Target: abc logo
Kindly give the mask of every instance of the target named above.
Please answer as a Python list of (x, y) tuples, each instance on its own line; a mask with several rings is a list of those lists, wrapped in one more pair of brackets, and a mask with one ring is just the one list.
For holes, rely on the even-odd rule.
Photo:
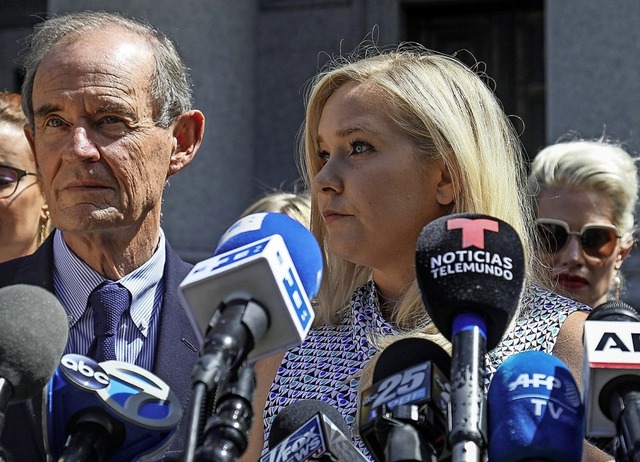
[(62, 370), (67, 378), (73, 383), (83, 388), (91, 390), (98, 390), (107, 387), (110, 382), (110, 378), (99, 365), (97, 362), (90, 358), (81, 355), (71, 354), (65, 354), (62, 358), (60, 362)]

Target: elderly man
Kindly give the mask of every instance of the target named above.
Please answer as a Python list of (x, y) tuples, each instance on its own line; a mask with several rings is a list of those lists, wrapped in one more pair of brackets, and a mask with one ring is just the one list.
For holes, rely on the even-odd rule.
[[(167, 179), (190, 163), (201, 144), (205, 123), (202, 112), (192, 109), (188, 73), (173, 44), (162, 34), (147, 25), (112, 14), (87, 12), (70, 14), (44, 21), (35, 29), (26, 63), (26, 74), (23, 89), (23, 108), (29, 122), (24, 129), (31, 147), (56, 231), (33, 255), (0, 264), (0, 286), (22, 283), (41, 285), (57, 295), (69, 317), (69, 339), (65, 352), (134, 363), (151, 371), (167, 383), (179, 398), (185, 412), (176, 437), (160, 459), (177, 458), (183, 446), (191, 386), (191, 372), (198, 357), (201, 335), (191, 327), (189, 310), (178, 298), (177, 287), (192, 267), (173, 253), (160, 227), (162, 194)], [(41, 402), (38, 398), (9, 407), (1, 445), (18, 461), (45, 460), (41, 422)], [(107, 354), (97, 351), (106, 347), (96, 337), (95, 319), (115, 316), (118, 323)], [(106, 285), (124, 303), (101, 303), (99, 294)]]

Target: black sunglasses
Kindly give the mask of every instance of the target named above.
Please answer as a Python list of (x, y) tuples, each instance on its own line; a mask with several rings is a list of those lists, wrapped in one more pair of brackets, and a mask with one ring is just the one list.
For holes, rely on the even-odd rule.
[(536, 219), (537, 230), (541, 238), (543, 250), (549, 253), (555, 253), (561, 250), (567, 243), (571, 235), (576, 235), (584, 252), (589, 256), (601, 259), (607, 258), (613, 254), (618, 242), (622, 235), (616, 226), (603, 224), (587, 224), (582, 227), (580, 231), (571, 231), (568, 224), (564, 221), (545, 218)]
[(25, 176), (30, 175), (37, 176), (36, 174), (14, 167), (0, 164), (0, 198), (6, 198), (12, 196), (16, 191), (20, 180)]

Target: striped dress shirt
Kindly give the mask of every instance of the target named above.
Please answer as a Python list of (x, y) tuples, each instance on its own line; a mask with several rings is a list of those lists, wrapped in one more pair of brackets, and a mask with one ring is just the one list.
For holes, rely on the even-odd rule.
[[(117, 360), (135, 364), (152, 371), (163, 291), (163, 275), (166, 257), (165, 236), (160, 228), (158, 246), (150, 259), (137, 269), (117, 281), (129, 290), (132, 295), (132, 300), (129, 312), (123, 315), (116, 336), (115, 346)], [(107, 280), (75, 255), (64, 242), (63, 233), (57, 230), (54, 239), (54, 271), (53, 278), (56, 295), (66, 310), (69, 321), (69, 336), (65, 354), (70, 353), (87, 355), (94, 338), (93, 310), (88, 303), (89, 296), (95, 287)]]

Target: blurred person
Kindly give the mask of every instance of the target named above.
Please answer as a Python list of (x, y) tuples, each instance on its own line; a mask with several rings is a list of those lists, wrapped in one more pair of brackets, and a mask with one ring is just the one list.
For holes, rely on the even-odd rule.
[[(201, 338), (187, 306), (178, 298), (178, 286), (193, 266), (180, 259), (166, 240), (160, 225), (162, 197), (167, 179), (189, 165), (201, 144), (205, 123), (203, 113), (192, 108), (191, 86), (187, 69), (171, 40), (151, 26), (116, 14), (100, 12), (77, 12), (55, 17), (36, 25), (25, 64), (26, 73), (22, 90), (23, 108), (29, 122), (24, 130), (35, 157), (36, 171), (41, 179), (55, 231), (33, 255), (0, 264), (0, 286), (23, 283), (40, 285), (56, 295), (69, 316), (69, 338), (65, 352), (134, 363), (156, 374), (177, 395), (183, 408), (183, 419), (170, 446), (157, 456), (157, 460), (181, 459), (188, 417), (192, 369), (199, 356)], [(1, 444), (18, 461), (44, 461), (41, 402), (38, 397), (9, 406)], [(116, 319), (115, 332), (97, 334), (95, 321), (111, 317)], [(103, 290), (112, 290), (122, 296), (127, 305), (99, 302)]]
[[(366, 46), (351, 55), (335, 57), (313, 80), (308, 96), (300, 153), (301, 169), (312, 192), (311, 229), (324, 251), (325, 269), (319, 293), (315, 301), (316, 323), (301, 345), (281, 354), (263, 359), (256, 364), (257, 382), (254, 409), (257, 414), (264, 408), (263, 419), (255, 418), (249, 447), (242, 461), (253, 461), (266, 452), (271, 423), (281, 409), (301, 399), (321, 399), (340, 411), (350, 429), (355, 446), (371, 459), (370, 453), (354, 430), (358, 404), (358, 389), (362, 371), (386, 344), (405, 336), (423, 336), (450, 350), (451, 346), (429, 319), (416, 279), (415, 259), (417, 239), (426, 223), (452, 213), (477, 213), (493, 216), (510, 224), (520, 235), (524, 248), (526, 267), (526, 289), (516, 317), (500, 343), (487, 355), (486, 384), (504, 359), (515, 353), (533, 349), (552, 353), (567, 363), (579, 384), (582, 361), (582, 331), (589, 307), (545, 290), (544, 270), (533, 256), (535, 235), (532, 208), (524, 192), (526, 174), (521, 145), (498, 100), (480, 76), (453, 57), (430, 51), (414, 43), (391, 48)], [(585, 452), (585, 460), (594, 461), (611, 459), (589, 444)]]
[(284, 214), (298, 221), (303, 224), (308, 228), (310, 227), (311, 205), (311, 196), (309, 191), (295, 192), (278, 191), (276, 190), (268, 193), (255, 201), (242, 212), (240, 216), (242, 217), (250, 214), (262, 212), (272, 212)]
[(0, 93), (0, 262), (2, 262), (33, 253), (50, 233), (50, 218), (41, 184), (36, 173), (35, 161), (24, 133), (24, 126), (27, 122), (21, 107), (21, 96), (16, 93)]
[(622, 288), (621, 266), (631, 251), (634, 241), (635, 208), (638, 196), (637, 163), (620, 145), (602, 140), (577, 140), (562, 142), (549, 146), (539, 152), (533, 160), (528, 182), (528, 191), (535, 200), (537, 217), (536, 227), (541, 237), (540, 258), (551, 267), (555, 291), (594, 308), (610, 299), (619, 299)]

